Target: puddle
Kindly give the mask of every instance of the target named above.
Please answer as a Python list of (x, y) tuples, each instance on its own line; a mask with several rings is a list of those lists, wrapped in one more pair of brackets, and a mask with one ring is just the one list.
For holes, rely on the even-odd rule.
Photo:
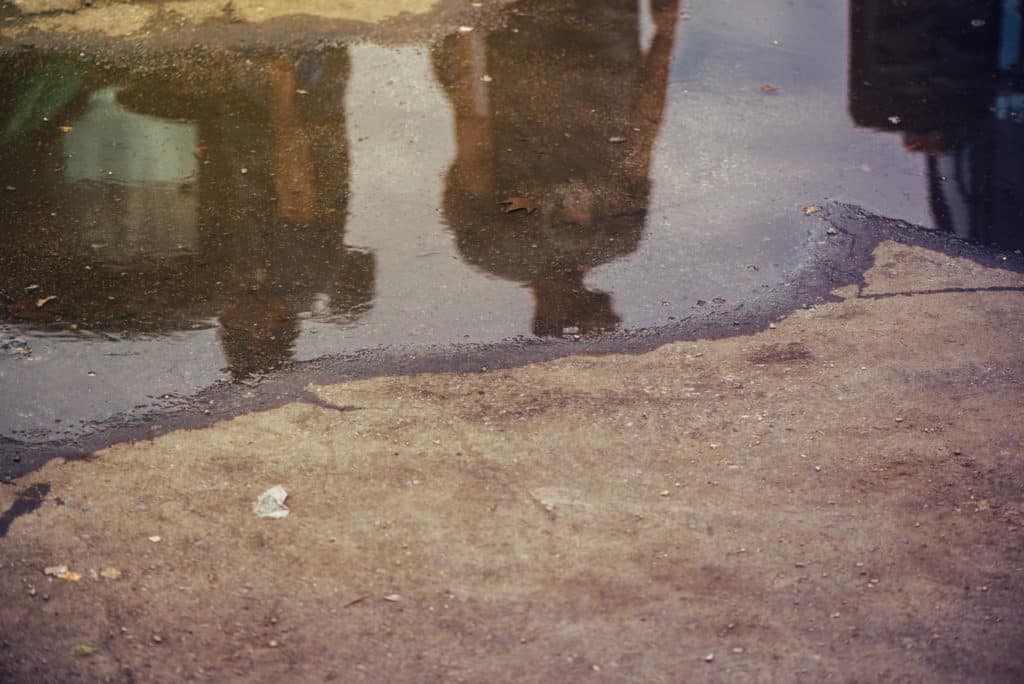
[(39, 51), (5, 55), (0, 70), (0, 304), (0, 433), (16, 439), (79, 434), (93, 423), (194, 393), (220, 380), (252, 378), (288, 362), (391, 346), (454, 345), (536, 337), (573, 337), (659, 326), (750, 302), (791, 279), (823, 233), (801, 208), (830, 197), (971, 239), (1021, 247), (1020, 158), (1019, 17), (1014, 2), (958, 3), (835, 3), (731, 0), (687, 9), (669, 1), (607, 2), (518, 2), (503, 9), (496, 29), (459, 32), (426, 47), (393, 47), (362, 43), (329, 49), (141, 51), (133, 60)]

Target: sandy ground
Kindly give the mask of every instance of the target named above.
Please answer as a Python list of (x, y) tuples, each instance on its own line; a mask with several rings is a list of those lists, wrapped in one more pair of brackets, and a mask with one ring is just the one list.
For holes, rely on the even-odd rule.
[[(878, 247), (864, 287), (841, 290), (842, 301), (799, 311), (759, 335), (670, 344), (644, 355), (569, 358), (508, 371), (385, 378), (312, 388), (324, 404), (297, 403), (145, 442), (117, 445), (86, 461), (54, 462), (0, 490), (0, 510), (38, 507), (25, 515), (0, 517), (0, 680), (7, 682), (134, 681), (548, 682), (553, 681), (796, 681), (1007, 682), (1024, 680), (1024, 351), (1024, 277), (890, 241)], [(289, 491), (287, 519), (260, 519), (250, 509), (258, 493), (278, 483)], [(44, 567), (65, 564), (80, 580), (46, 577)]]

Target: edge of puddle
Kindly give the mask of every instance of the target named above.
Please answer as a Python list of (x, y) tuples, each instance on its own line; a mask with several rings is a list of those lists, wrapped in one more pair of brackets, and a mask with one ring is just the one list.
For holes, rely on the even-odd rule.
[[(191, 397), (173, 397), (168, 405), (128, 417), (120, 416), (85, 426), (89, 433), (69, 440), (20, 442), (0, 435), (3, 484), (15, 485), (18, 478), (57, 458), (76, 461), (117, 443), (149, 440), (179, 429), (200, 429), (243, 414), (266, 410), (297, 401), (323, 405), (307, 388), (311, 384), (332, 384), (384, 376), (408, 376), (426, 373), (478, 373), (512, 368), (572, 356), (599, 356), (615, 354), (641, 354), (671, 342), (719, 339), (752, 334), (801, 308), (842, 300), (831, 292), (846, 285), (865, 285), (864, 276), (873, 265), (875, 247), (886, 240), (922, 247), (951, 256), (969, 259), (983, 266), (1024, 274), (1024, 256), (964, 242), (953, 236), (871, 213), (855, 205), (830, 201), (818, 213), (798, 219), (808, 224), (809, 246), (802, 268), (788, 278), (790, 286), (778, 285), (759, 298), (708, 308), (668, 325), (574, 339), (519, 338), (491, 344), (391, 347), (294, 363), (248, 383), (217, 383)], [(835, 228), (835, 235), (826, 234), (830, 226)]]

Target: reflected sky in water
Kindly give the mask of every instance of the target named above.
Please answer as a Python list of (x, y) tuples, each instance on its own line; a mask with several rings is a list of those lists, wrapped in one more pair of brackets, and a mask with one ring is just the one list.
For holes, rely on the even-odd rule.
[[(0, 198), (2, 331), (0, 434), (110, 416), (168, 393), (189, 394), (220, 379), (247, 379), (289, 361), (383, 346), (491, 342), (522, 336), (579, 336), (664, 324), (756, 298), (800, 270), (811, 237), (800, 208), (831, 197), (968, 238), (1020, 247), (1019, 16), (1016, 3), (900, 3), (866, 0), (838, 3), (727, 0), (687, 11), (669, 0), (527, 0), (510, 6), (501, 29), (458, 33), (427, 47), (350, 46), (318, 51), (237, 52), (198, 50), (121, 64), (53, 53), (8, 55), (0, 72)], [(501, 202), (523, 197), (538, 210), (503, 213)]]

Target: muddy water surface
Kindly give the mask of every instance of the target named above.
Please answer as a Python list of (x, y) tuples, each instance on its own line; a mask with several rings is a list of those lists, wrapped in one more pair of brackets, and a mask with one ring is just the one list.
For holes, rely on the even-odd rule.
[(605, 2), (536, 0), (512, 4), (492, 30), (462, 30), (430, 46), (386, 47), (365, 43), (337, 47), (248, 51), (210, 47), (116, 59), (29, 50), (1, 56), (0, 80), (0, 434), (14, 441), (77, 435), (104, 420), (186, 396), (221, 380), (250, 381), (289, 362), (382, 347), (501, 342), (521, 338), (580, 337), (671, 324), (717, 308), (735, 309), (797, 278), (813, 243), (828, 238), (802, 208), (832, 198), (1013, 250), (1021, 245), (1020, 25), (1013, 3), (913, 3), (891, 10), (890, 3), (726, 2), (687, 7), (666, 0)]

